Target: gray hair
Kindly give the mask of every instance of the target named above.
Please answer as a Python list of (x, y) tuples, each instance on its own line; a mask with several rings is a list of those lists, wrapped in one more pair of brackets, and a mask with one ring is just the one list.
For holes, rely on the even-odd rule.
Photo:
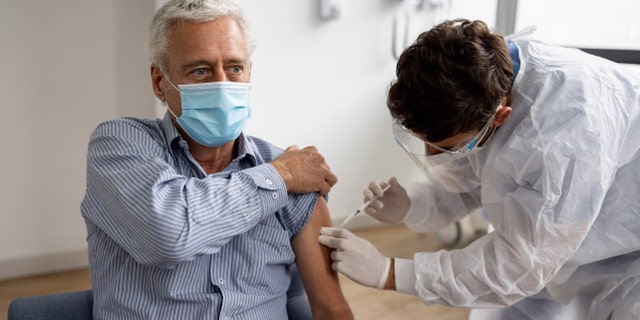
[(212, 21), (227, 17), (231, 18), (236, 21), (244, 37), (248, 55), (251, 56), (256, 45), (248, 23), (244, 17), (242, 10), (233, 0), (170, 0), (157, 11), (150, 25), (146, 47), (148, 56), (150, 62), (158, 66), (162, 72), (167, 72), (167, 61), (168, 52), (167, 35), (170, 27), (173, 22), (181, 20), (195, 22), (199, 22)]

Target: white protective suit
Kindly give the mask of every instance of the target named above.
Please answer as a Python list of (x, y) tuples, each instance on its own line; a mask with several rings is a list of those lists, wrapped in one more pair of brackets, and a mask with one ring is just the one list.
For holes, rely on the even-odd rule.
[(560, 48), (529, 40), (513, 40), (519, 49), (520, 67), (513, 84), (511, 100), (512, 113), (484, 147), (468, 157), (470, 192), (450, 193), (429, 181), (412, 186), (410, 194), (412, 206), (404, 221), (412, 229), (423, 231), (438, 230), (479, 207), (484, 208), (495, 230), (460, 250), (415, 254), (414, 260), (396, 259), (396, 283), (398, 291), (418, 294), (427, 305), (436, 303), (474, 308), (496, 308), (512, 306), (503, 310), (472, 310), (473, 319), (640, 319), (640, 75), (625, 67), (574, 49)]

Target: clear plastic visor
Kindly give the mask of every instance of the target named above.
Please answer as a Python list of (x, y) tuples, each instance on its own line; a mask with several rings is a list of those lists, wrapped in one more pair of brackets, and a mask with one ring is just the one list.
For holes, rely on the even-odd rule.
[[(443, 153), (457, 155), (469, 153), (483, 141), (489, 132), (495, 116), (495, 113), (480, 131), (474, 136), (467, 139), (464, 139), (451, 148), (445, 148), (424, 140), (394, 120), (393, 125), (393, 133), (396, 140), (408, 153), (420, 156), (432, 156), (439, 155)], [(439, 152), (433, 152), (430, 150), (435, 150)]]

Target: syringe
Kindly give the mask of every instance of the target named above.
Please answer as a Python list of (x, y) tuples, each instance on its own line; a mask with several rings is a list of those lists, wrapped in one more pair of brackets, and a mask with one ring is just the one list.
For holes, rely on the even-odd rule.
[[(347, 223), (351, 221), (354, 217), (362, 211), (374, 201), (378, 199), (378, 197), (374, 195), (374, 198), (366, 202), (353, 213), (344, 220), (341, 225), (341, 228), (344, 228)], [(382, 189), (383, 194), (390, 186), (391, 185), (389, 185), (388, 185)]]

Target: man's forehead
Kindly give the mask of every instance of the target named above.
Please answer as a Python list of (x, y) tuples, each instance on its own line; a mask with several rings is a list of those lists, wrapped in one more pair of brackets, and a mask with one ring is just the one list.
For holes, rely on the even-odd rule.
[(209, 59), (214, 56), (222, 57), (226, 60), (243, 61), (248, 59), (245, 40), (243, 34), (235, 21), (231, 19), (221, 19), (217, 20), (204, 22), (196, 22), (182, 21), (179, 23), (172, 24), (172, 32), (168, 33), (167, 44), (168, 57), (178, 57), (185, 58), (189, 60), (196, 60)]

